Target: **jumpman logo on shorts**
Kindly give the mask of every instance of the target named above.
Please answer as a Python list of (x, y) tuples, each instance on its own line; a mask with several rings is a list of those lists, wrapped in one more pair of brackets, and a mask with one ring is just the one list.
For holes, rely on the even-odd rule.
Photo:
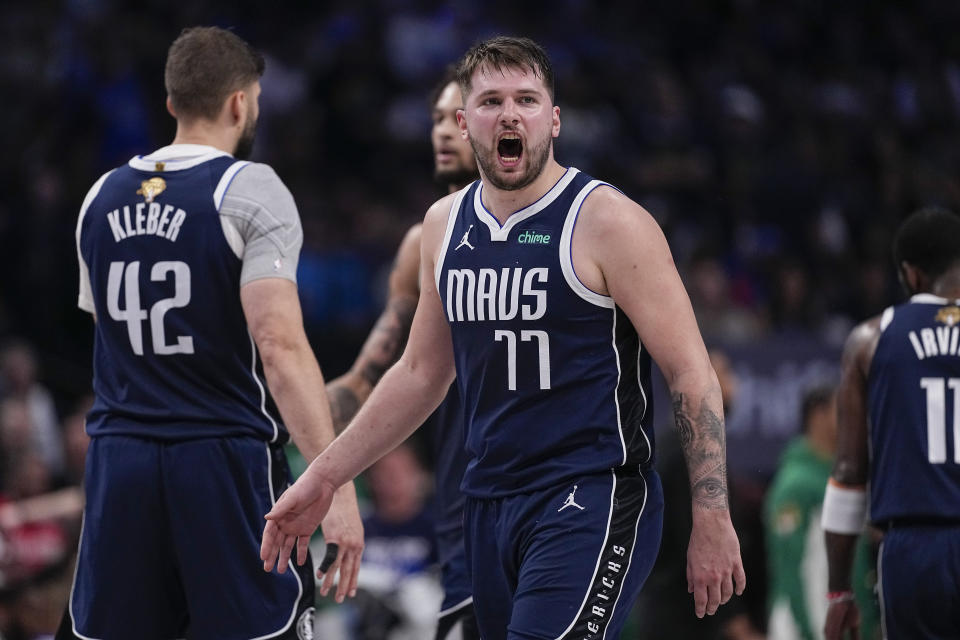
[(568, 507), (575, 507), (580, 510), (584, 510), (584, 507), (576, 503), (575, 498), (575, 493), (577, 489), (577, 485), (574, 485), (573, 489), (567, 497), (564, 503), (558, 510), (558, 513)]
[(455, 251), (464, 246), (466, 246), (472, 250), (476, 249), (469, 241), (469, 234), (473, 226), (472, 223), (468, 228), (464, 234), (460, 243), (455, 249)]

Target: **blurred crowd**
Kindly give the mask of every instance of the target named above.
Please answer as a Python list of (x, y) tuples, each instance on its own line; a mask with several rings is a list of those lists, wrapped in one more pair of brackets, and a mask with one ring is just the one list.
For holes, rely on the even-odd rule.
[[(0, 121), (0, 271), (0, 340), (3, 344), (0, 416), (0, 631), (26, 634), (44, 594), (64, 587), (47, 575), (68, 561), (78, 526), (77, 491), (85, 446), (82, 422), (90, 388), (91, 324), (76, 304), (75, 220), (85, 192), (101, 173), (133, 156), (169, 143), (175, 125), (165, 110), (162, 71), (166, 48), (184, 25), (229, 24), (268, 56), (254, 159), (272, 164), (296, 197), (306, 232), (299, 277), (307, 330), (328, 378), (348, 367), (381, 307), (390, 260), (403, 233), (439, 194), (431, 179), (427, 94), (444, 67), (480, 37), (496, 33), (529, 35), (544, 44), (555, 62), (562, 127), (557, 159), (614, 183), (650, 210), (664, 228), (708, 342), (730, 348), (811, 341), (834, 351), (854, 322), (880, 311), (899, 297), (889, 253), (891, 231), (910, 210), (929, 203), (960, 209), (960, 80), (960, 4), (931, 0), (836, 3), (825, 0), (674, 0), (670, 2), (555, 2), (363, 0), (274, 4), (215, 0), (187, 3), (145, 1), (132, 5), (111, 0), (37, 0), (0, 3)], [(741, 490), (748, 519), (761, 529), (763, 495), (780, 452), (776, 449)], [(801, 396), (794, 388), (783, 421), (799, 434)], [(764, 395), (749, 377), (741, 407)], [(767, 625), (762, 603), (751, 615), (753, 630)], [(23, 502), (43, 494), (52, 500)], [(798, 379), (792, 368), (780, 377)]]

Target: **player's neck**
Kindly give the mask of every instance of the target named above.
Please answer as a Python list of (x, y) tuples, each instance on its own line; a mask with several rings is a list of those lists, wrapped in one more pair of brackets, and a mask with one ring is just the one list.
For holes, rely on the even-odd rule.
[(483, 180), (482, 200), (484, 205), (491, 214), (502, 224), (514, 213), (537, 201), (547, 193), (562, 177), (566, 170), (551, 157), (543, 170), (535, 180), (521, 189), (513, 190), (501, 190), (491, 185), (487, 180)]
[(953, 268), (944, 273), (934, 281), (931, 287), (931, 293), (936, 296), (952, 300), (960, 299), (960, 268)]
[(185, 144), (206, 145), (226, 152), (232, 155), (236, 149), (237, 142), (235, 133), (216, 126), (205, 121), (197, 121), (187, 126), (178, 122), (176, 134), (172, 144)]

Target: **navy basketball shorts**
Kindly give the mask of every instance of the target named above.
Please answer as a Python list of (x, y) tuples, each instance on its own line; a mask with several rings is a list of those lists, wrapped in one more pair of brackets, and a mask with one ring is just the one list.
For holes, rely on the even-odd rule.
[(960, 638), (960, 526), (895, 526), (887, 531), (881, 545), (878, 563), (878, 584), (884, 637), (890, 640), (943, 640)]
[(659, 478), (653, 470), (641, 473), (618, 471), (586, 476), (547, 490), (496, 499), (467, 498), (464, 530), (474, 592), (474, 605), (483, 640), (597, 640), (617, 637), (657, 556), (662, 529), (663, 497)]
[(441, 582), (444, 592), (444, 597), (438, 617), (438, 626), (435, 640), (480, 640), (473, 606), (472, 589), (464, 544), (462, 522), (458, 526), (437, 532), (437, 543), (441, 560)]
[(268, 638), (312, 638), (314, 583), (310, 561), (300, 568), (291, 560), (287, 574), (265, 573), (258, 555), (264, 523), (264, 516), (291, 478), (283, 450), (256, 439), (239, 437), (166, 442), (123, 436), (102, 436), (92, 439), (86, 462), (86, 504), (73, 587), (65, 620), (56, 638), (166, 640), (178, 638), (213, 640)]

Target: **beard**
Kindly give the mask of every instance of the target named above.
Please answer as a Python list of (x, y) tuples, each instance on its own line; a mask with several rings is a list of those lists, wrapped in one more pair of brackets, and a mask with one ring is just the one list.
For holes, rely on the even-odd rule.
[(484, 175), (493, 187), (506, 191), (519, 190), (531, 184), (542, 172), (548, 160), (552, 144), (552, 138), (548, 135), (545, 140), (538, 146), (523, 150), (524, 155), (529, 159), (527, 168), (523, 173), (509, 175), (512, 180), (501, 178), (497, 173), (498, 168), (496, 158), (497, 152), (496, 148), (487, 148), (470, 138), (470, 143), (474, 150), (478, 164)]
[(233, 155), (236, 159), (245, 160), (249, 158), (252, 152), (255, 140), (256, 128), (257, 123), (255, 119), (249, 118), (241, 135), (238, 141)]

